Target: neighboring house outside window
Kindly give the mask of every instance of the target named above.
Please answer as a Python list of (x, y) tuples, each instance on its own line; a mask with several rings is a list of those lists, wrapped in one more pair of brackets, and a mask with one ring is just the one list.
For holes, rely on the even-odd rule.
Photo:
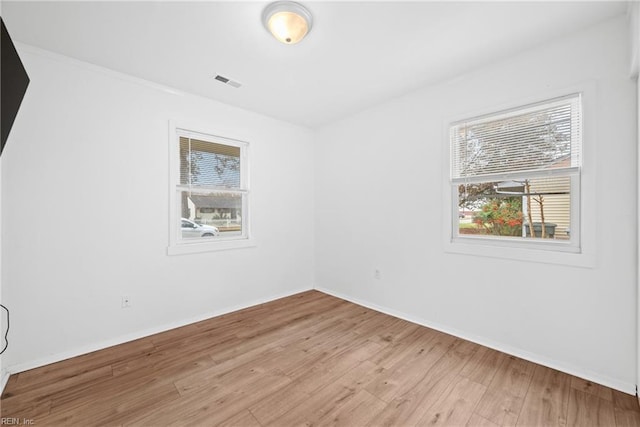
[(172, 124), (170, 136), (171, 142), (171, 196), (170, 235), (169, 254), (223, 249), (246, 246), (249, 239), (248, 143), (230, 138), (200, 131), (198, 129), (184, 128)]
[(508, 246), (514, 244), (561, 251), (580, 252), (579, 208), (582, 137), (582, 117), (581, 94), (575, 94), (523, 107), (456, 122), (449, 126), (451, 170), (450, 181), (452, 200), (452, 241), (464, 242), (479, 241), (483, 244)]

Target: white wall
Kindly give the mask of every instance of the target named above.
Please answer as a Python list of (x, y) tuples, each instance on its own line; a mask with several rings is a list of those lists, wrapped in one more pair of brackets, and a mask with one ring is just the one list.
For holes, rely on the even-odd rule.
[[(11, 307), (12, 341), (3, 361), (12, 373), (188, 322), (312, 288), (313, 271), (313, 179), (312, 144), (314, 135), (309, 130), (198, 97), (175, 94), (124, 76), (21, 45), (18, 49), (32, 81), (2, 159), (3, 298)], [(250, 136), (252, 230), (258, 246), (252, 248), (168, 257), (168, 120), (183, 119)], [(121, 296), (127, 294), (131, 298), (132, 308), (121, 309)]]
[[(315, 152), (316, 287), (361, 303), (632, 393), (636, 382), (636, 162), (636, 85), (629, 77), (627, 24), (623, 17), (483, 69), (407, 95), (320, 129)], [(596, 207), (582, 212), (584, 224), (594, 224), (595, 260), (591, 268), (446, 253), (443, 247), (442, 188), (448, 174), (448, 165), (441, 162), (448, 143), (445, 132), (448, 119), (466, 112), (486, 110), (583, 84), (595, 86), (596, 97), (585, 100), (590, 121), (585, 138), (585, 179), (582, 188), (584, 203)], [(380, 269), (380, 279), (374, 279), (374, 269)]]

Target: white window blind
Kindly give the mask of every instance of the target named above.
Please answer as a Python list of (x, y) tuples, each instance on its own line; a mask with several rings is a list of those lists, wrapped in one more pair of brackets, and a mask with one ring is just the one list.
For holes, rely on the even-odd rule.
[(508, 179), (514, 176), (538, 175), (542, 172), (547, 175), (565, 174), (579, 169), (581, 161), (581, 98), (578, 93), (564, 97), (515, 109), (453, 123), (450, 128), (451, 154), (451, 178), (453, 183), (485, 181), (495, 179)]
[(242, 179), (241, 149), (237, 146), (227, 145), (181, 136), (180, 141), (180, 184), (190, 190), (195, 188), (222, 190), (228, 189), (237, 190), (244, 190)]

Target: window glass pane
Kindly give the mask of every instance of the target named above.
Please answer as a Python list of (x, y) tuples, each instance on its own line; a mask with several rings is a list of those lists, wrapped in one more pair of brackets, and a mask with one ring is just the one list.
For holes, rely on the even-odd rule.
[(241, 174), (240, 147), (219, 144), (180, 136), (180, 183), (185, 185), (202, 186), (213, 186), (225, 188), (241, 188)]
[(569, 240), (571, 232), (571, 178), (566, 175), (540, 178), (518, 179), (496, 182), (483, 182), (458, 185), (458, 235), (471, 235), (494, 236), (531, 239), (546, 238)]
[(219, 237), (242, 235), (243, 194), (215, 193), (196, 193), (185, 191), (180, 192), (182, 220), (182, 238), (186, 239)]

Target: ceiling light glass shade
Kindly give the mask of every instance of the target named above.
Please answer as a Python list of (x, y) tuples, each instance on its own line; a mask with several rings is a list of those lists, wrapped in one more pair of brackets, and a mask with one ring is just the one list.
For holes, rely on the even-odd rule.
[(312, 25), (312, 17), (309, 11), (301, 5), (297, 3), (288, 1), (281, 1), (270, 4), (264, 9), (262, 17), (263, 23), (276, 39), (285, 44), (295, 44), (302, 40), (311, 29)]

